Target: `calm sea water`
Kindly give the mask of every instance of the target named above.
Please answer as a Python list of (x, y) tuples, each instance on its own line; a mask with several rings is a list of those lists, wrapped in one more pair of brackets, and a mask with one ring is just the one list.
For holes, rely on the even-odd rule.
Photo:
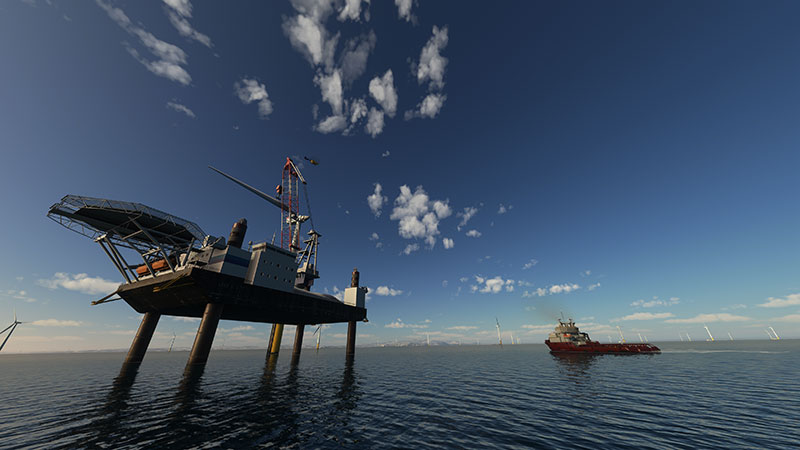
[(800, 449), (800, 341), (764, 341), (663, 343), (661, 355), (559, 357), (549, 354), (544, 345), (389, 348), (358, 348), (354, 363), (346, 363), (343, 349), (305, 350), (297, 366), (290, 363), (290, 351), (284, 350), (278, 361), (266, 362), (263, 351), (215, 351), (203, 372), (183, 375), (187, 352), (149, 353), (136, 373), (120, 376), (122, 353), (84, 354), (0, 355), (0, 448), (15, 448), (262, 447), (318, 448), (483, 448), (698, 449)]

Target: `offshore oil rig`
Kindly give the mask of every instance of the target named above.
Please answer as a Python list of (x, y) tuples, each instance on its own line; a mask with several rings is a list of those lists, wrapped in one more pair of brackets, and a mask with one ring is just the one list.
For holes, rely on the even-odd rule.
[[(359, 272), (353, 269), (350, 286), (344, 292), (343, 302), (333, 296), (310, 291), (315, 279), (319, 278), (317, 267), (317, 251), (320, 235), (313, 227), (305, 180), (297, 166), (287, 156), (275, 197), (269, 195), (215, 168), (208, 167), (281, 209), (280, 241), (250, 243), (248, 250), (242, 248), (247, 227), (246, 218), (234, 223), (228, 239), (205, 234), (198, 225), (142, 204), (70, 195), (49, 208), (48, 217), (62, 225), (91, 239), (99, 245), (125, 280), (114, 292), (91, 303), (95, 305), (122, 299), (144, 316), (123, 365), (137, 365), (142, 361), (161, 315), (201, 318), (186, 368), (206, 364), (220, 319), (273, 324), (267, 347), (267, 356), (278, 356), (285, 324), (297, 325), (292, 359), (300, 358), (305, 325), (348, 322), (346, 356), (351, 359), (355, 353), (356, 321), (367, 321), (365, 303), (367, 288), (359, 286)], [(312, 227), (300, 245), (301, 225), (308, 221)], [(305, 195), (307, 214), (300, 214), (301, 186)], [(136, 264), (130, 264), (124, 254), (137, 258)]]

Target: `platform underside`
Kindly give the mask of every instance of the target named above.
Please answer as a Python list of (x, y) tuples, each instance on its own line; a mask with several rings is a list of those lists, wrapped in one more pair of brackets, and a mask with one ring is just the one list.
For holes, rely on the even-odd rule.
[(241, 278), (196, 268), (188, 268), (179, 272), (161, 274), (157, 277), (121, 286), (118, 293), (138, 313), (155, 312), (165, 315), (201, 318), (208, 303), (225, 304), (221, 319), (265, 323), (302, 324), (337, 323), (366, 320), (366, 309), (323, 298), (319, 295), (287, 292), (246, 284)]

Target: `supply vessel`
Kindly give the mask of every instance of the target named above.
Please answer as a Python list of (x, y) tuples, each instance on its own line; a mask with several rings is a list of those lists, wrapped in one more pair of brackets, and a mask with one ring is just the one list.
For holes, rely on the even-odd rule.
[(545, 343), (549, 348), (552, 353), (572, 352), (579, 353), (660, 353), (660, 349), (656, 346), (648, 343), (626, 343), (621, 336), (620, 343), (614, 343), (604, 344), (590, 339), (587, 333), (580, 331), (571, 318), (566, 322), (559, 318), (559, 322), (554, 331), (550, 333)]

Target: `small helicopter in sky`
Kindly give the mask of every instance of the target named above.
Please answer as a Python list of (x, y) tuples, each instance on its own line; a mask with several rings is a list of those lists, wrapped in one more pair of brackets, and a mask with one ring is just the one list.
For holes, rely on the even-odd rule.
[(304, 156), (304, 158), (307, 162), (308, 161), (313, 165), (319, 165), (319, 161), (315, 160), (317, 159), (309, 158), (308, 156)]

